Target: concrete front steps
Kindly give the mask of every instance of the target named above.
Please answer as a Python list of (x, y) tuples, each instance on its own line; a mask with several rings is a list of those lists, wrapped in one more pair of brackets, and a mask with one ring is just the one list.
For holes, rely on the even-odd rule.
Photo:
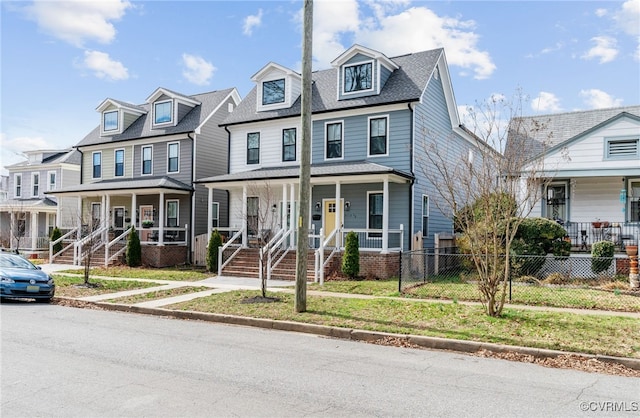
[[(226, 276), (254, 278), (259, 279), (259, 249), (255, 248), (247, 248), (241, 250), (222, 271), (221, 275)], [(293, 249), (288, 252), (283, 260), (272, 270), (271, 278), (277, 280), (288, 280), (295, 281), (296, 271), (296, 251)], [(308, 251), (307, 274), (307, 281), (314, 281), (315, 252), (312, 249)]]

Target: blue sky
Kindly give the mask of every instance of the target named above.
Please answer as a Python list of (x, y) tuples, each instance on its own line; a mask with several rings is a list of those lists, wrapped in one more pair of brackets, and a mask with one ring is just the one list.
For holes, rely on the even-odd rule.
[[(243, 98), (252, 88), (251, 76), (271, 61), (299, 71), (301, 55), (301, 1), (52, 1), (1, 1), (1, 61), (0, 166), (21, 161), (20, 152), (31, 149), (55, 149), (73, 146), (100, 123), (96, 106), (108, 97), (140, 105), (159, 86), (190, 95), (235, 86)], [(496, 1), (314, 0), (314, 70), (328, 68), (330, 62), (355, 42), (390, 56), (443, 47), (447, 58), (457, 104), (462, 109), (497, 94), (511, 96), (520, 90), (528, 97), (523, 114), (531, 115), (640, 104), (640, 0), (614, 1)]]

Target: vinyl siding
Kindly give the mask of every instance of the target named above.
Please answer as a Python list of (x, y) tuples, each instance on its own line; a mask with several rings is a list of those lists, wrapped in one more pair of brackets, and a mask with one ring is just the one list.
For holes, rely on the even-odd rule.
[[(99, 150), (87, 151), (83, 151), (83, 163), (82, 167), (83, 175), (83, 183), (92, 183), (98, 181), (108, 180), (116, 178), (115, 175), (115, 149), (124, 149), (125, 153), (125, 159), (124, 176), (119, 178), (131, 178), (133, 175), (133, 147), (120, 144), (108, 148), (103, 148)], [(102, 159), (101, 178), (95, 179), (92, 177), (93, 173), (93, 153), (99, 151), (102, 155)], [(63, 185), (63, 187), (78, 184), (77, 183)]]

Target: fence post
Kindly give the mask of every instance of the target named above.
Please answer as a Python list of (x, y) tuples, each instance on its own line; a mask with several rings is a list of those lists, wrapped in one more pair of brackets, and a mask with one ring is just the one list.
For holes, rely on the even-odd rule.
[(402, 250), (400, 250), (399, 253), (399, 272), (398, 291), (400, 293), (402, 293), (402, 277), (403, 263)]

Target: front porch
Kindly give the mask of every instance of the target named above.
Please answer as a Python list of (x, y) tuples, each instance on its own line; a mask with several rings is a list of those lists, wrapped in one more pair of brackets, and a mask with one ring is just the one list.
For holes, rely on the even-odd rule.
[(49, 237), (57, 222), (57, 210), (56, 203), (49, 199), (28, 199), (24, 200), (13, 200), (0, 203), (0, 247), (18, 251), (26, 257), (31, 258), (47, 258), (49, 248)]

